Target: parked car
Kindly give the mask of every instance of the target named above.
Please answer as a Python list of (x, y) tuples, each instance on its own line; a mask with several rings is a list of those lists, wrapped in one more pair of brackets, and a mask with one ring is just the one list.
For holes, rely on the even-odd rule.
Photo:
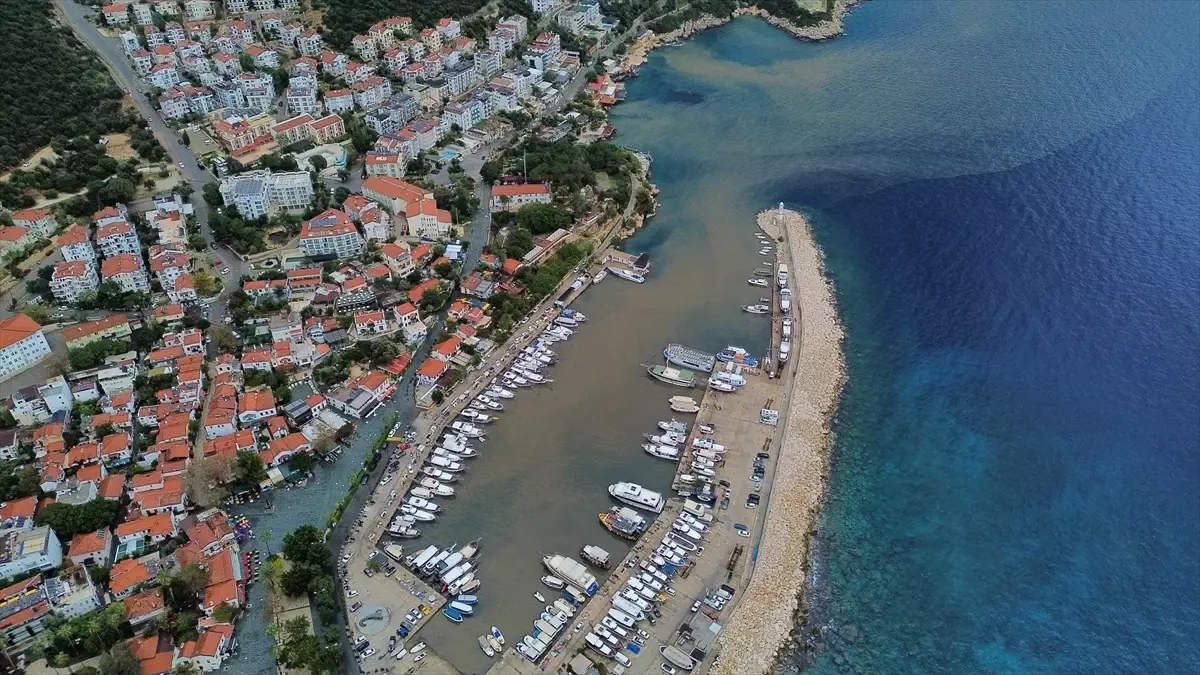
[(362, 607), (362, 603), (357, 601), (351, 605), (350, 610), (352, 613), (357, 611)]
[(702, 604), (701, 600), (696, 600), (692, 605), (690, 610), (693, 614), (699, 611)]

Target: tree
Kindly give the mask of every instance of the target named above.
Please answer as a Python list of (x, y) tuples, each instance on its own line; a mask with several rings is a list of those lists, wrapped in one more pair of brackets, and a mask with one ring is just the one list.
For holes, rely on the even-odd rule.
[(235, 474), (244, 482), (257, 486), (267, 479), (268, 475), (266, 467), (261, 457), (255, 452), (251, 450), (242, 450), (237, 453), (234, 465)]
[(215, 183), (205, 183), (202, 189), (202, 195), (205, 202), (211, 207), (216, 208), (224, 205), (224, 199), (220, 193), (219, 186)]
[(435, 273), (440, 277), (444, 279), (449, 279), (454, 273), (453, 265), (447, 262), (438, 264), (434, 269)]
[(517, 211), (516, 220), (518, 226), (527, 230), (534, 235), (547, 234), (560, 229), (570, 228), (573, 219), (570, 211), (566, 209), (549, 204), (532, 203), (524, 205)]
[(6, 408), (0, 408), (0, 429), (8, 429), (17, 427), (17, 422), (11, 411)]
[(234, 354), (237, 351), (239, 344), (229, 327), (222, 324), (217, 324), (209, 328), (209, 338), (211, 342), (216, 348), (224, 353)]
[(315, 460), (311, 453), (299, 453), (291, 457), (289, 461), (289, 467), (294, 471), (302, 473), (310, 471), (315, 466)]
[(246, 53), (242, 53), (239, 57), (239, 64), (243, 72), (250, 73), (255, 72), (255, 65), (253, 57)]
[(107, 659), (103, 660), (101, 670), (107, 675), (141, 675), (141, 663), (127, 642), (122, 641), (113, 645)]
[(489, 160), (483, 164), (480, 170), (480, 175), (485, 184), (492, 185), (499, 179), (502, 174), (503, 168), (503, 163), (499, 160)]
[(49, 525), (61, 541), (68, 541), (77, 534), (92, 532), (111, 526), (120, 510), (118, 501), (107, 499), (96, 499), (80, 505), (75, 505), (62, 502), (56, 502), (43, 507), (34, 518), (37, 525)]
[(320, 172), (328, 166), (327, 160), (321, 155), (317, 154), (309, 158), (309, 163), (315, 171)]
[(180, 570), (178, 575), (183, 584), (193, 596), (199, 596), (210, 583), (210, 574), (208, 570), (200, 565), (194, 563), (183, 566)]
[(534, 247), (532, 234), (527, 230), (521, 228), (517, 228), (509, 232), (508, 236), (505, 242), (505, 254), (506, 258), (521, 259)]
[(191, 140), (189, 135), (186, 130), (181, 133), (181, 140), (182, 144), (186, 146), (190, 146)]

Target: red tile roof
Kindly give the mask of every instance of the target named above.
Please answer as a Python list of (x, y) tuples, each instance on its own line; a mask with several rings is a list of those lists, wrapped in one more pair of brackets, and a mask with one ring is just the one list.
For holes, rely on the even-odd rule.
[(41, 326), (34, 320), (23, 314), (17, 314), (12, 317), (0, 322), (0, 349), (10, 346), (27, 338), (41, 330)]

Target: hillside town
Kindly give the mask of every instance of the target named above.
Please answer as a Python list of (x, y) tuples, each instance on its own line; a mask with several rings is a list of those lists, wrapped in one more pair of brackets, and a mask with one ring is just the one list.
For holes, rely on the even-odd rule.
[[(595, 0), (568, 5), (534, 0), (526, 13), (499, 18), (483, 40), (467, 37), (454, 16), (426, 26), (402, 16), (381, 19), (340, 51), (324, 42), (324, 26), (301, 0), (162, 0), (102, 5), (92, 17), (103, 39), (114, 41), (139, 79), (130, 83), (178, 137), (160, 141), (189, 147), (208, 178), (127, 202), (116, 201), (83, 218), (50, 204), (11, 211), (0, 229), (0, 249), (38, 251), (20, 303), (14, 294), (0, 322), (0, 380), (6, 395), (0, 415), (0, 542), (0, 626), (7, 663), (61, 665), (94, 658), (135, 660), (141, 674), (216, 671), (237, 652), (236, 626), (264, 560), (246, 547), (257, 535), (235, 508), (286, 487), (301, 489), (322, 462), (336, 462), (361, 425), (400, 395), (427, 409), (438, 404), (497, 348), (582, 257), (581, 244), (626, 221), (636, 196), (641, 207), (646, 166), (626, 151), (609, 148), (576, 157), (618, 188), (528, 178), (530, 155), (551, 157), (555, 148), (594, 143), (611, 134), (601, 107), (615, 103), (619, 85), (595, 72), (577, 97), (590, 57), (614, 39), (620, 21), (603, 17)], [(565, 48), (563, 37), (588, 46), (591, 55)], [(179, 161), (184, 178), (195, 171)]]

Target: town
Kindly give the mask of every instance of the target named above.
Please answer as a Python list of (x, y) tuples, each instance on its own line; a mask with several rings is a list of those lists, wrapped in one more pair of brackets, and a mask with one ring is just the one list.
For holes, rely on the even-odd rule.
[[(347, 40), (301, 0), (162, 0), (91, 8), (68, 2), (59, 7), (92, 47), (122, 56), (109, 70), (130, 75), (124, 111), (137, 151), (122, 189), (62, 197), (32, 178), (88, 145), (61, 147), (14, 170), (11, 183), (29, 187), (4, 193), (0, 245), (8, 275), (0, 283), (6, 318), (0, 319), (0, 379), (6, 411), (0, 414), (0, 472), (3, 476), (0, 624), (7, 662), (15, 667), (93, 664), (103, 672), (208, 672), (223, 668), (238, 649), (237, 624), (261, 575), (288, 589), (280, 557), (261, 558), (252, 522), (234, 511), (284, 488), (302, 490), (320, 464), (339, 461), (361, 426), (401, 397), (427, 409), (445, 401), (596, 248), (652, 212), (647, 161), (613, 145), (604, 109), (621, 97), (621, 85), (587, 64), (625, 46), (622, 22), (602, 16), (598, 1), (499, 3), (506, 16), (445, 17), (423, 26), (402, 15), (384, 18)], [(337, 641), (279, 621), (279, 662), (291, 665), (339, 664)], [(304, 528), (283, 538), (283, 558), (295, 567), (301, 540), (328, 551)], [(108, 133), (98, 151), (112, 154), (123, 140)]]

